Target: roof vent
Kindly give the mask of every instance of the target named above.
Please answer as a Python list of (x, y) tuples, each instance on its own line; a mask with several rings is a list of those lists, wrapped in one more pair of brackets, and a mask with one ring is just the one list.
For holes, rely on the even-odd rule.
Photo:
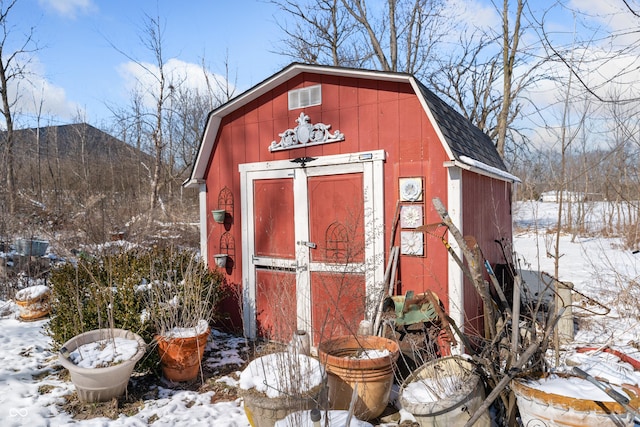
[(311, 106), (320, 105), (322, 102), (322, 98), (321, 85), (312, 86), (289, 91), (288, 94), (288, 100), (289, 110), (297, 109)]

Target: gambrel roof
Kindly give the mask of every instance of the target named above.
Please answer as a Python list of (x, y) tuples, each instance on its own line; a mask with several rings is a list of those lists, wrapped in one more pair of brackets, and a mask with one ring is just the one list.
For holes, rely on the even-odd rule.
[(410, 74), (367, 70), (339, 67), (293, 63), (282, 70), (212, 111), (209, 116), (189, 181), (184, 182), (186, 186), (195, 185), (204, 178), (208, 162), (212, 152), (216, 134), (222, 118), (283, 83), (302, 73), (308, 73), (403, 83), (408, 83), (418, 97), (453, 165), (505, 181), (518, 182), (518, 178), (510, 174), (489, 137)]

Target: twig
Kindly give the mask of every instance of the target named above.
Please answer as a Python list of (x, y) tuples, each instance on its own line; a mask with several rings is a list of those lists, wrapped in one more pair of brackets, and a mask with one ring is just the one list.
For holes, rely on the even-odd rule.
[(497, 384), (481, 405), (467, 422), (464, 426), (467, 427), (471, 427), (491, 405), (502, 392), (519, 371), (519, 369), (527, 363), (535, 353), (541, 345), (542, 343), (546, 342), (553, 329), (554, 329), (565, 310), (565, 307), (561, 307), (553, 321), (547, 326), (542, 341), (532, 343), (522, 354), (514, 364), (511, 370), (509, 370), (503, 378)]

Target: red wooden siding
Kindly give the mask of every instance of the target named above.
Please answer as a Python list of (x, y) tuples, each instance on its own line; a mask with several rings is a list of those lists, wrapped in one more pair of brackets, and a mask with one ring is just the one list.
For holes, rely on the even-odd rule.
[(260, 336), (267, 337), (275, 341), (284, 342), (288, 341), (297, 328), (296, 321), (296, 311), (297, 307), (295, 273), (269, 269), (257, 269), (257, 296), (256, 300), (257, 326)]
[[(241, 270), (241, 241), (239, 164), (291, 159), (306, 156), (313, 157), (383, 149), (388, 153), (384, 167), (385, 217), (385, 247), (391, 238), (390, 233), (399, 192), (398, 177), (422, 177), (424, 181), (424, 224), (441, 222), (431, 203), (432, 198), (437, 197), (447, 204), (447, 171), (442, 164), (449, 160), (417, 97), (409, 84), (302, 73), (237, 110), (222, 120), (211, 160), (206, 173), (207, 199), (207, 212), (217, 208), (217, 193), (226, 186), (232, 190), (235, 200), (232, 224), (225, 227), (215, 223), (209, 213), (207, 227), (209, 262), (213, 266), (213, 254), (218, 253), (220, 237), (226, 230), (235, 237), (236, 246), (232, 269), (227, 269), (228, 281), (238, 286), (242, 283)], [(398, 271), (400, 283), (398, 292), (434, 290), (448, 309), (448, 291), (447, 252), (439, 237), (426, 234), (425, 257), (401, 256)], [(495, 244), (491, 244), (497, 224), (510, 224), (510, 217), (501, 203), (497, 208), (495, 224), (477, 223), (479, 216), (474, 220), (475, 201), (488, 201), (483, 196), (492, 192), (503, 191), (510, 185), (464, 173), (464, 231), (476, 234), (485, 251), (492, 261), (496, 259)], [(309, 116), (311, 123), (331, 124), (331, 131), (340, 130), (345, 136), (345, 141), (270, 153), (268, 147), (273, 140), (279, 141), (279, 133), (294, 127), (301, 112)], [(288, 111), (288, 90), (322, 84), (322, 105)], [(273, 326), (267, 313), (263, 313), (259, 319), (263, 327)], [(314, 290), (327, 293), (313, 297), (333, 296), (331, 291)], [(397, 246), (400, 242), (399, 229), (394, 240)], [(475, 304), (474, 295), (468, 295), (470, 304)], [(259, 294), (258, 305), (267, 303)], [(270, 280), (263, 278), (264, 286), (269, 287)], [(354, 298), (360, 298), (359, 293), (354, 291)], [(359, 317), (361, 312), (351, 310)], [(292, 208), (285, 206), (287, 213)]]
[[(494, 240), (502, 238), (509, 242), (512, 240), (510, 192), (511, 184), (464, 171), (462, 178), (462, 190), (464, 203), (463, 210), (463, 235), (468, 236), (474, 236), (485, 257), (494, 268), (497, 263), (504, 263), (505, 261), (499, 245)], [(465, 313), (482, 313), (482, 301), (472, 284), (465, 279), (464, 291), (465, 307)], [(469, 318), (466, 325), (469, 331), (478, 331), (481, 336), (483, 333), (483, 324), (480, 318)], [(488, 276), (485, 272), (485, 277), (488, 281)], [(481, 206), (482, 212), (478, 211)]]

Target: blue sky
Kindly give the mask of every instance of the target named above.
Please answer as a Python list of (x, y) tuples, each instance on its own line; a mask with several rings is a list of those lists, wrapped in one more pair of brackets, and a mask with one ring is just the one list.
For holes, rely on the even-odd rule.
[[(158, 0), (19, 0), (9, 19), (14, 39), (19, 40), (22, 33), (32, 27), (40, 48), (32, 62), (35, 95), (46, 92), (47, 104), (43, 106), (44, 115), (55, 116), (58, 121), (72, 120), (79, 110), (84, 110), (87, 122), (98, 124), (110, 115), (108, 106), (125, 106), (129, 98), (122, 67), (129, 60), (112, 45), (139, 61), (154, 62), (151, 53), (143, 48), (140, 38), (145, 21), (145, 14), (155, 17), (159, 15), (165, 26), (164, 54), (166, 59), (177, 58), (186, 63), (198, 65), (204, 60), (212, 72), (224, 74), (224, 62), (227, 55), (232, 75), (237, 75), (238, 90), (244, 90), (263, 80), (289, 62), (273, 52), (280, 34), (273, 16), (277, 11), (276, 7), (267, 2), (251, 0)], [(24, 111), (31, 110), (37, 102), (30, 93), (20, 99)]]
[[(34, 126), (35, 107), (43, 98), (41, 125), (69, 123), (80, 119), (99, 126), (108, 125), (111, 117), (109, 108), (122, 109), (128, 105), (133, 88), (131, 82), (141, 77), (140, 69), (133, 66), (130, 60), (113, 46), (140, 62), (155, 63), (151, 52), (144, 47), (140, 39), (145, 22), (145, 14), (154, 17), (159, 16), (165, 28), (163, 49), (165, 61), (188, 75), (190, 85), (198, 87), (198, 79), (203, 79), (201, 64), (204, 59), (209, 72), (224, 74), (224, 64), (227, 57), (232, 79), (237, 85), (236, 93), (240, 93), (273, 74), (289, 63), (289, 59), (274, 53), (283, 34), (275, 22), (283, 19), (277, 7), (266, 0), (19, 0), (8, 18), (11, 40), (22, 40), (21, 34), (32, 28), (40, 49), (30, 59), (30, 85), (22, 85), (18, 105), (23, 115), (17, 115), (16, 127)], [(601, 32), (637, 28), (638, 21), (622, 7), (622, 0), (565, 0), (569, 6), (590, 12), (589, 25)], [(489, 0), (446, 0), (456, 20), (495, 29), (500, 27), (500, 20)], [(634, 64), (640, 56), (636, 51), (598, 67), (589, 76), (598, 82), (629, 64)], [(556, 5), (546, 22), (563, 37), (570, 35), (574, 28), (572, 15)], [(551, 80), (539, 85), (538, 92), (529, 94), (540, 105), (550, 105), (557, 101), (559, 89)], [(608, 49), (594, 44), (579, 53), (585, 58), (597, 58), (606, 54)], [(546, 9), (554, 0), (530, 1), (531, 7)], [(371, 4), (381, 4), (382, 0), (369, 0)], [(635, 42), (638, 34), (630, 32)], [(635, 80), (633, 72), (626, 77)]]

